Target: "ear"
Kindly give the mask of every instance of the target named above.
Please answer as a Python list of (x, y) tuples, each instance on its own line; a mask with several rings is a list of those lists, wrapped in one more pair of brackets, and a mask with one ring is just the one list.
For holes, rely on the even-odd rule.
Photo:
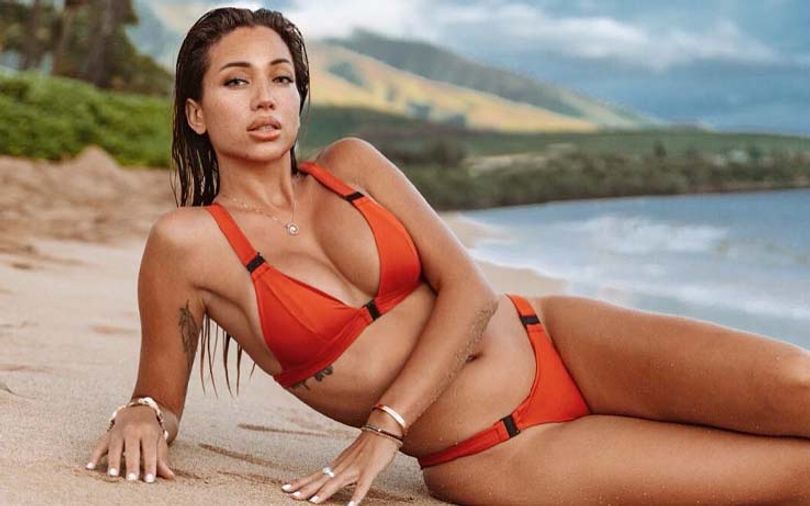
[(202, 135), (206, 132), (206, 127), (202, 106), (192, 99), (188, 98), (186, 102), (185, 107), (186, 118), (189, 125), (197, 134)]

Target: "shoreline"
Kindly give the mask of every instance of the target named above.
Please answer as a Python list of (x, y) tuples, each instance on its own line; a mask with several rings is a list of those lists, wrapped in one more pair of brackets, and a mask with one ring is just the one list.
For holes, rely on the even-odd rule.
[[(506, 265), (479, 258), (473, 258), (474, 262), (479, 266), (496, 291), (503, 293), (516, 293), (527, 296), (538, 296), (556, 293), (565, 293), (568, 285), (565, 280), (545, 275), (530, 268)], [(492, 238), (505, 238), (505, 233), (497, 228), (465, 216), (459, 211), (438, 213), (440, 217), (465, 247), (469, 250), (475, 247), (480, 241)]]

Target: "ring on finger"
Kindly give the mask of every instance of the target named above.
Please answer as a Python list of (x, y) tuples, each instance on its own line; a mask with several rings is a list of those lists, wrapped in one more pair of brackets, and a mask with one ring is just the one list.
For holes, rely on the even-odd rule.
[(328, 466), (327, 466), (322, 469), (322, 473), (330, 478), (334, 478), (336, 475), (332, 468)]

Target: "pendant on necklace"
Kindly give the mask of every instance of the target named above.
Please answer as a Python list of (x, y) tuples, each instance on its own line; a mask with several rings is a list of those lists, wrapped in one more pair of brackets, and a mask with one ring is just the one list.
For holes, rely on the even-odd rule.
[(296, 235), (298, 234), (300, 229), (299, 228), (295, 223), (291, 222), (287, 224), (286, 223), (285, 227), (289, 235)]

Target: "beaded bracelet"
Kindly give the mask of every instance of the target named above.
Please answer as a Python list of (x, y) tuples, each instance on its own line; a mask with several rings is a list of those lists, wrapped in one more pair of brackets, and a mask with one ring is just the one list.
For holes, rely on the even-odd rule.
[(367, 423), (361, 427), (362, 431), (370, 432), (377, 435), (390, 439), (396, 442), (398, 446), (402, 446), (403, 442), (402, 438), (399, 436), (386, 430), (371, 424)]
[(109, 424), (107, 431), (111, 430), (115, 423), (115, 418), (120, 410), (126, 408), (141, 405), (149, 407), (155, 412), (156, 418), (163, 432), (163, 436), (166, 441), (168, 438), (169, 434), (165, 427), (163, 413), (156, 401), (152, 398), (148, 396), (133, 399), (125, 404), (120, 406), (114, 410), (109, 420)]

